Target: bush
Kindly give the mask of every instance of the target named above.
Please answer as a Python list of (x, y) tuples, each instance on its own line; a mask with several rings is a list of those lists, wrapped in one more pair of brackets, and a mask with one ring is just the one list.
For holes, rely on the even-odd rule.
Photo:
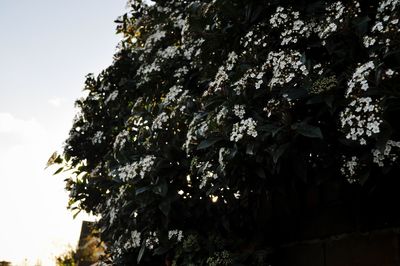
[(399, 124), (396, 120), (400, 114), (399, 68), (400, 64), (399, 20), (400, 2), (395, 0), (373, 1), (339, 1), (335, 2), (312, 0), (293, 1), (221, 0), (183, 1), (157, 0), (153, 6), (137, 1), (130, 1), (130, 11), (117, 20), (117, 31), (124, 36), (112, 64), (97, 77), (88, 75), (85, 86), (88, 96), (75, 102), (79, 109), (62, 156), (54, 156), (51, 161), (65, 165), (61, 170), (73, 169), (73, 173), (67, 181), (71, 208), (90, 212), (101, 217), (98, 224), (115, 265), (266, 265), (272, 246), (279, 242), (279, 237), (273, 233), (291, 213), (298, 213), (312, 206), (305, 193), (311, 187), (323, 187), (325, 191), (346, 191), (355, 187), (369, 190), (399, 171), (398, 157), (400, 148)]

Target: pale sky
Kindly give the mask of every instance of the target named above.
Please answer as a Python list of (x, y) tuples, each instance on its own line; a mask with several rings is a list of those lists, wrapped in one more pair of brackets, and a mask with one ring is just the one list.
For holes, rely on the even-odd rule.
[(73, 221), (72, 215), (66, 208), (68, 195), (64, 191), (63, 176), (51, 176), (52, 172), (43, 170), (47, 161), (54, 150), (60, 150), (71, 126), (74, 113), (74, 101), (81, 96), (85, 74), (90, 73), (97, 73), (111, 64), (119, 36), (115, 35), (115, 19), (125, 11), (126, 0), (0, 0), (0, 234), (0, 260), (12, 261), (16, 265), (23, 265), (26, 258), (28, 263), (24, 265), (33, 265), (40, 259), (44, 266), (54, 265), (53, 257), (63, 252), (69, 245), (76, 246), (79, 235), (82, 216)]

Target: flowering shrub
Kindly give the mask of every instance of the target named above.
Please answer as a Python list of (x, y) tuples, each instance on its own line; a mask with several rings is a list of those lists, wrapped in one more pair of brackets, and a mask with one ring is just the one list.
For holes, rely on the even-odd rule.
[(400, 63), (400, 0), (364, 1), (260, 1), (218, 0), (184, 1), (159, 0), (150, 5), (137, 1), (130, 1), (130, 11), (118, 20), (118, 32), (124, 36), (112, 65), (96, 77), (89, 75), (86, 82), (87, 97), (77, 101), (78, 112), (65, 147), (63, 156), (53, 158), (56, 163), (65, 163), (64, 169), (73, 169), (74, 173), (67, 181), (67, 188), (70, 192), (70, 206), (99, 215), (98, 224), (114, 265), (266, 265), (269, 257), (269, 246), (274, 245), (274, 229), (283, 215), (298, 210), (302, 192), (306, 186), (374, 186), (378, 180), (399, 170), (400, 134), (397, 118), (400, 113), (399, 71)]

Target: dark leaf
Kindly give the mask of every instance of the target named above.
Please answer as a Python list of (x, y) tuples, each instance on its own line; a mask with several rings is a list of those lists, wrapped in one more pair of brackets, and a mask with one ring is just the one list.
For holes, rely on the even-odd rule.
[(197, 150), (200, 150), (205, 149), (212, 146), (219, 141), (223, 139), (222, 137), (218, 137), (216, 138), (212, 138), (201, 141), (197, 147)]
[(166, 199), (164, 200), (159, 204), (159, 208), (164, 215), (167, 216), (168, 216), (169, 212), (170, 212), (171, 206), (170, 200)]
[(312, 138), (321, 138), (322, 140), (323, 136), (322, 133), (319, 127), (313, 126), (303, 122), (301, 123), (297, 123), (293, 125), (292, 124), (292, 129), (296, 130), (298, 133), (304, 136)]
[(147, 191), (151, 189), (153, 187), (149, 186), (145, 186), (147, 187), (142, 187), (135, 190), (135, 194), (138, 195)]
[(145, 242), (143, 242), (138, 254), (137, 261), (138, 265), (139, 264), (142, 258), (145, 251)]
[(287, 149), (290, 145), (290, 143), (285, 143), (287, 144), (280, 145), (279, 148), (274, 151), (273, 156), (273, 162), (276, 164), (277, 163), (279, 159)]
[(63, 167), (60, 167), (58, 170), (53, 173), (53, 175), (56, 175), (62, 172), (64, 169)]

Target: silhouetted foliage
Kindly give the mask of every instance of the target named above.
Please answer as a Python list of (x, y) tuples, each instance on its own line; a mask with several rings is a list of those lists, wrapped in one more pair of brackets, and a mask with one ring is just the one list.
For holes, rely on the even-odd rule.
[(76, 117), (62, 157), (56, 156), (51, 160), (66, 165), (59, 171), (71, 169), (75, 172), (66, 180), (72, 209), (83, 210), (101, 216), (98, 224), (114, 265), (267, 265), (273, 247), (282, 241), (282, 232), (299, 222), (299, 214), (341, 202), (352, 202), (358, 190), (368, 194), (399, 173), (400, 130), (396, 119), (400, 116), (399, 68), (400, 64), (399, 1), (323, 1), (315, 0), (293, 1), (221, 0), (181, 1), (163, 0), (149, 6), (139, 1), (131, 1), (129, 12), (117, 20), (118, 30), (124, 37), (112, 65), (96, 77), (88, 75), (85, 87), (89, 96), (76, 102), (79, 112)]

